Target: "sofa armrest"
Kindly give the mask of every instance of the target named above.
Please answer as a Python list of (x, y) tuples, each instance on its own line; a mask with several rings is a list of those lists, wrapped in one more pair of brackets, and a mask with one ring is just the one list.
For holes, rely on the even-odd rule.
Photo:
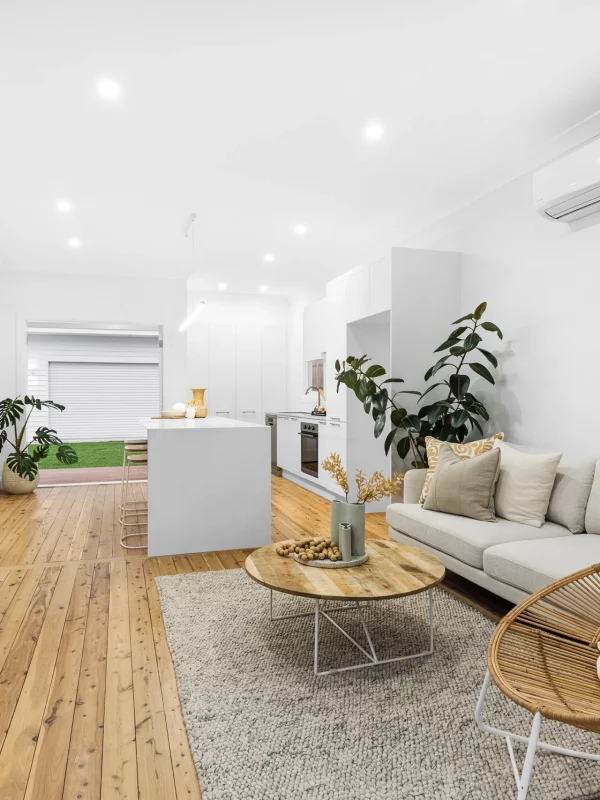
[(414, 504), (418, 503), (424, 485), (427, 472), (427, 469), (412, 469), (405, 472), (404, 483), (404, 503), (410, 504)]

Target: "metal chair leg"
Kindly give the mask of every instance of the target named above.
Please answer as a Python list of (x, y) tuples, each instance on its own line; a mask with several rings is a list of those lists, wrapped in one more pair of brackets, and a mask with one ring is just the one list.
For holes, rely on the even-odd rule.
[(531, 733), (524, 763), (523, 768), (521, 773), (519, 791), (517, 800), (526, 800), (528, 792), (531, 776), (533, 769), (533, 765), (541, 728), (542, 718), (540, 712), (535, 713)]

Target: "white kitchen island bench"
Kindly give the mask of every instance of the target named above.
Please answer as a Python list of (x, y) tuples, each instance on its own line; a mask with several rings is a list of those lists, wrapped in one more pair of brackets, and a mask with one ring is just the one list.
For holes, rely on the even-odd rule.
[(216, 417), (201, 419), (141, 419), (140, 424), (147, 430), (148, 442), (148, 556), (158, 556), (257, 547), (271, 543), (271, 490), (270, 429), (266, 426)]

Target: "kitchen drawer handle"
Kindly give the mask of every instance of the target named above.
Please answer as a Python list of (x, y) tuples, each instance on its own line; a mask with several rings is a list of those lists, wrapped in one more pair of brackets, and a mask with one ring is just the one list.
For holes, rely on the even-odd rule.
[(228, 411), (215, 411), (216, 415), (228, 415), (231, 413)]
[(333, 427), (341, 427), (341, 424), (339, 423), (333, 423), (333, 422), (329, 424)]
[(242, 414), (254, 414), (257, 413), (253, 410), (245, 410), (247, 411), (242, 410)]
[(330, 419), (331, 420), (341, 421), (341, 417), (335, 416), (331, 416)]

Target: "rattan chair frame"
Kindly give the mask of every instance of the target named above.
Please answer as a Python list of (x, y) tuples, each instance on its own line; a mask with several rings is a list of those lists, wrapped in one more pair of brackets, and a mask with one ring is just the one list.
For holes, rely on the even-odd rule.
[[(551, 719), (591, 732), (600, 733), (600, 680), (597, 673), (598, 645), (600, 638), (600, 564), (596, 564), (557, 581), (531, 595), (501, 620), (489, 644), (487, 658), (488, 668), (475, 711), (476, 722), (483, 731), (502, 737), (506, 741), (518, 791), (518, 800), (526, 800), (537, 748), (566, 756), (600, 761), (600, 755), (550, 745), (539, 740), (543, 719)], [(501, 692), (534, 715), (530, 737), (521, 736), (483, 723), (484, 705), (492, 680)], [(522, 771), (518, 767), (512, 742), (528, 744)]]

